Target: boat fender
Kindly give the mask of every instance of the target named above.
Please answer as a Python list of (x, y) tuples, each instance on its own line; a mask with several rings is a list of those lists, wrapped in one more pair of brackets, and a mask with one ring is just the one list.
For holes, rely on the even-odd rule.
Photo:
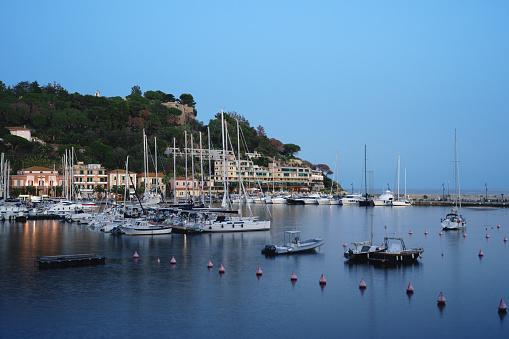
[(241, 224), (241, 228), (243, 228), (243, 226), (245, 225)]
[(232, 228), (236, 227), (234, 226), (236, 225), (232, 224)]
[(211, 225), (210, 227), (209, 225), (209, 229), (212, 229)]
[(224, 228), (224, 225), (221, 225), (221, 228)]

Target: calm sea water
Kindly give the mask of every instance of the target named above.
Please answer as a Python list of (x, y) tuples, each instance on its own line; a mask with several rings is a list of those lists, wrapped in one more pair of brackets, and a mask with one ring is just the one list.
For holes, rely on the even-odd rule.
[[(363, 208), (355, 206), (296, 206), (274, 205), (269, 207), (274, 219), (272, 230), (265, 232), (127, 237), (105, 234), (83, 226), (58, 221), (0, 222), (0, 337), (124, 337), (280, 337), (284, 338), (325, 337), (450, 337), (459, 338), (500, 337), (509, 330), (509, 318), (498, 315), (497, 310), (500, 299), (509, 302), (509, 246), (502, 239), (509, 234), (509, 209), (463, 209), (468, 225), (465, 239), (462, 232), (448, 232), (439, 237), (441, 219), (449, 210), (441, 207)], [(373, 215), (374, 241), (381, 243), (385, 234), (402, 236), (408, 246), (424, 247), (425, 251), (418, 265), (387, 268), (369, 265), (344, 263), (342, 243), (369, 240), (372, 210)], [(317, 253), (266, 258), (259, 252), (266, 243), (283, 243), (283, 231), (300, 229), (303, 239), (322, 237), (327, 241)], [(40, 270), (33, 264), (36, 256), (90, 252), (107, 256), (106, 266)], [(436, 301), (441, 290), (447, 301), (445, 308), (438, 308)], [(409, 297), (404, 291), (410, 280), (416, 292)], [(357, 287), (363, 277), (368, 288), (362, 291)], [(322, 288), (318, 283), (323, 273), (328, 285)], [(293, 270), (299, 278), (294, 285), (289, 279)], [(227, 271), (222, 277), (217, 272), (221, 263)], [(258, 279), (255, 273), (259, 265), (264, 275)], [(137, 262), (132, 258), (135, 250), (141, 255)], [(210, 258), (215, 268), (208, 270), (206, 265)], [(255, 213), (261, 214), (261, 206), (254, 205)], [(173, 255), (177, 261), (176, 266), (169, 265)], [(481, 248), (485, 255), (481, 260), (477, 255)]]

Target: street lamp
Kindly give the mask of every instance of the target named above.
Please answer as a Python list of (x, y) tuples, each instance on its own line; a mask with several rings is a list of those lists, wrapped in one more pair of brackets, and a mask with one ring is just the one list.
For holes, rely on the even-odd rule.
[(444, 185), (445, 183), (442, 184), (443, 188), (443, 200), (445, 200), (445, 186)]
[(485, 200), (487, 203), (487, 191), (488, 191), (487, 187), (487, 183), (485, 183), (486, 191)]
[(353, 183), (351, 183), (352, 189), (351, 193), (353, 194), (354, 193), (353, 190)]

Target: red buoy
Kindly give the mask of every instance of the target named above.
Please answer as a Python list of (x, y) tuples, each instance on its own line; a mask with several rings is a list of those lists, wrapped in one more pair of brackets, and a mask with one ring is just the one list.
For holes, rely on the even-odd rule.
[(482, 248), (479, 252), (478, 256), (481, 257), (484, 255), (482, 251)]
[(426, 229), (424, 233), (426, 236), (428, 233), (428, 231)]
[(490, 238), (489, 234), (486, 234), (486, 237), (487, 239)]
[(410, 229), (409, 234), (413, 234), (412, 229), (411, 231)]
[(170, 262), (172, 264), (176, 264), (176, 260), (173, 256)]
[(133, 258), (139, 258), (139, 256), (136, 250), (133, 256)]
[(209, 260), (207, 266), (207, 268), (212, 268), (213, 266), (213, 265), (210, 259)]
[(325, 279), (323, 274), (322, 273), (319, 283), (321, 285), (325, 285), (326, 283), (326, 279)]
[(160, 258), (158, 258), (157, 261), (157, 263), (160, 263)]
[(439, 236), (442, 236), (443, 235), (442, 231), (440, 231)]
[(500, 224), (498, 224), (497, 227), (497, 229), (500, 229)]
[(260, 267), (258, 265), (258, 268), (256, 272), (257, 277), (258, 276), (261, 276), (262, 275), (262, 271)]
[[(290, 279), (293, 281), (296, 281), (297, 279), (297, 277), (294, 271), (292, 271), (292, 274)], [(323, 275), (322, 276), (323, 278)]]
[(442, 252), (441, 254), (442, 258), (444, 256), (444, 252)]
[(225, 273), (225, 269), (221, 263), (219, 270), (219, 273)]
[(467, 236), (466, 233), (463, 233), (463, 237), (465, 238)]
[(504, 240), (502, 241), (507, 242), (508, 241), (507, 237), (504, 237)]
[(409, 294), (414, 292), (414, 289), (410, 282), (409, 283), (406, 289), (406, 292), (409, 293)]
[(346, 248), (347, 247), (347, 243), (345, 242), (344, 241), (343, 247)]
[(501, 313), (506, 313), (507, 311), (507, 306), (503, 300), (502, 298), (498, 307), (498, 312)]
[(437, 303), (440, 305), (445, 305), (446, 300), (445, 297), (444, 297), (442, 292), (441, 291), (437, 300)]
[(360, 290), (361, 289), (365, 289), (366, 288), (366, 284), (364, 280), (363, 279), (362, 277), (359, 285)]

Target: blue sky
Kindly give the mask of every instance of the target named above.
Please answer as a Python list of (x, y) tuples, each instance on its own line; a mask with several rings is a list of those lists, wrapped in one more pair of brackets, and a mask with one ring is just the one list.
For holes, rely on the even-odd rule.
[(393, 186), (399, 153), (402, 170), (406, 167), (408, 188), (441, 188), (443, 182), (454, 182), (454, 128), (458, 134), (461, 186), (472, 188), (509, 188), (507, 139), (509, 96), (509, 1), (337, 1), (262, 1), (250, 2), (228, 1), (5, 1), (0, 5), (0, 80), (10, 86), (25, 80), (45, 83), (56, 81), (69, 91), (90, 94), (99, 89), (103, 96), (126, 96), (133, 85), (139, 85), (143, 91), (158, 90), (174, 94), (191, 93), (197, 103), (198, 119), (207, 123), (221, 108), (244, 115), (253, 126), (263, 125), (269, 137), (301, 146), (300, 157), (313, 163), (327, 163), (332, 169), (339, 149), (340, 181), (346, 188), (360, 188), (366, 143), (368, 152), (368, 170), (373, 171), (375, 187)]

